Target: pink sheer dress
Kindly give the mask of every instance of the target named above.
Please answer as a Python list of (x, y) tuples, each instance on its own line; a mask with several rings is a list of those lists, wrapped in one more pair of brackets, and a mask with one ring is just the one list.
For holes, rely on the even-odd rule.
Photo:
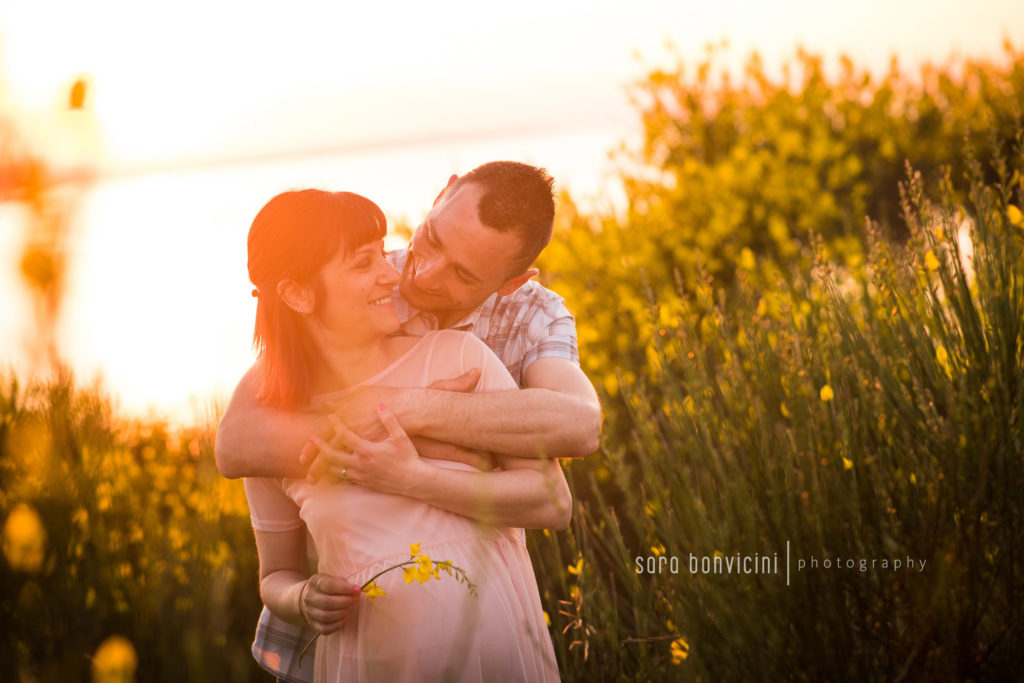
[[(316, 681), (558, 681), (554, 652), (522, 530), (489, 526), (406, 497), (380, 493), (350, 484), (309, 483), (304, 480), (248, 479), (246, 487), (254, 528), (263, 531), (284, 531), (306, 525), (315, 543), (321, 573), (344, 576), (359, 585), (386, 567), (409, 559), (411, 543), (420, 543), (422, 553), (464, 568), (479, 592), (473, 597), (466, 585), (442, 573), (441, 580), (406, 583), (401, 569), (390, 571), (375, 581), (387, 594), (372, 600), (364, 595), (343, 630), (317, 640), (314, 670)], [(365, 383), (397, 387), (426, 386), (438, 379), (454, 377), (474, 367), (482, 369), (477, 391), (513, 390), (516, 385), (498, 358), (475, 336), (451, 330), (428, 333), (403, 356)], [(431, 459), (435, 466), (471, 470), (468, 465)]]

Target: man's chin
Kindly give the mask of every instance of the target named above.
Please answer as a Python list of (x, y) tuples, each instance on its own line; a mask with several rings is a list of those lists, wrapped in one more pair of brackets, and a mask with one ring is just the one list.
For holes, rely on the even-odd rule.
[(399, 286), (399, 291), (404, 301), (412, 307), (421, 310), (431, 310), (437, 307), (439, 302), (437, 297), (423, 292), (416, 287), (411, 283), (402, 282)]

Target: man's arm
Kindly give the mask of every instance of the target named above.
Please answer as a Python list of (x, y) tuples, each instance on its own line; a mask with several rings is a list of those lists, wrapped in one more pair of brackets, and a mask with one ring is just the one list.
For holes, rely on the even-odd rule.
[(317, 437), (315, 441), (331, 463), (330, 471), (340, 479), (381, 492), (411, 497), (439, 508), (492, 525), (532, 528), (566, 529), (571, 517), (572, 499), (570, 490), (558, 461), (507, 457), (498, 458), (503, 470), (494, 472), (472, 472), (429, 464), (419, 457), (415, 448), (393, 413), (383, 406), (378, 409), (379, 419), (388, 436), (381, 441), (363, 440), (332, 416), (340, 449)]
[[(252, 367), (240, 381), (234, 392), (220, 423), (215, 444), (215, 455), (218, 468), (226, 478), (253, 477), (305, 477), (312, 458), (303, 459), (302, 454), (314, 451), (309, 438), (316, 436), (329, 440), (334, 433), (326, 418), (329, 406), (320, 411), (285, 410), (266, 405), (257, 400), (260, 379), (258, 363)], [(342, 410), (340, 414), (351, 429), (364, 438), (381, 439), (386, 435), (379, 423), (375, 408), (377, 403), (390, 401), (399, 389), (387, 387), (361, 387), (347, 393), (346, 401), (355, 407), (365, 404), (366, 410)], [(489, 459), (465, 449), (453, 448), (424, 437), (414, 437), (414, 441), (423, 456), (463, 462), (483, 471), (493, 469)], [(479, 375), (475, 370), (458, 377), (434, 382), (431, 387), (440, 390), (458, 392), (472, 390)]]
[(310, 412), (288, 411), (265, 405), (257, 400), (260, 379), (258, 364), (252, 367), (241, 380), (235, 390), (219, 425), (215, 445), (215, 455), (218, 468), (223, 476), (230, 478), (247, 477), (304, 477), (308, 466), (299, 462), (299, 453), (310, 437), (320, 432), (326, 424), (325, 414)]
[(578, 365), (565, 358), (543, 357), (529, 364), (524, 375), (525, 385), (522, 390), (465, 394), (427, 389), (403, 389), (387, 403), (408, 433), (456, 444), (468, 448), (530, 458), (545, 457), (572, 458), (589, 456), (598, 449), (602, 416), (596, 391)]

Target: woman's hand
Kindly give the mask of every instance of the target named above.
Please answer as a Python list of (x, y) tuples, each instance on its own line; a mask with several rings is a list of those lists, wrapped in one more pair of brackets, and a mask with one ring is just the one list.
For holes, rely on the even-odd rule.
[(315, 574), (306, 580), (299, 594), (299, 611), (313, 630), (322, 635), (333, 633), (342, 627), (357, 604), (361, 593), (360, 587), (342, 578), (325, 574)]
[(326, 470), (330, 475), (376, 491), (402, 495), (408, 492), (429, 465), (422, 462), (414, 445), (395, 416), (382, 403), (378, 407), (378, 417), (387, 434), (387, 438), (382, 441), (365, 440), (354, 433), (334, 415), (329, 417), (336, 434), (330, 444), (320, 437), (313, 437), (313, 441), (331, 464)]
[[(365, 386), (347, 392), (344, 396), (327, 402), (333, 414), (352, 431), (369, 439), (378, 440), (386, 436), (374, 407), (400, 396), (411, 389), (398, 389), (389, 387)], [(316, 438), (309, 438), (299, 454), (299, 462), (307, 467), (307, 477), (313, 483), (326, 474), (330, 466), (329, 459), (319, 452)], [(454, 392), (472, 392), (481, 376), (480, 368), (472, 368), (457, 377), (435, 380), (426, 388)], [(493, 464), (473, 455), (473, 451), (463, 450), (460, 454), (450, 450), (448, 456), (428, 454), (421, 450), (421, 454), (442, 459), (459, 460), (480, 469), (493, 469)], [(337, 446), (338, 442), (333, 440), (335, 433), (332, 421), (328, 419), (316, 436)]]

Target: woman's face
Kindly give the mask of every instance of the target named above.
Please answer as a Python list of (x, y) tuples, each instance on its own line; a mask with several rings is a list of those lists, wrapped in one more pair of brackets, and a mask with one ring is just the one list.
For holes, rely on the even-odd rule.
[(389, 264), (384, 255), (383, 241), (378, 239), (359, 247), (347, 255), (342, 248), (319, 272), (325, 298), (318, 306), (320, 323), (331, 333), (349, 336), (366, 332), (371, 336), (383, 336), (395, 332), (400, 325), (392, 298), (392, 294), (400, 279), (400, 273)]

